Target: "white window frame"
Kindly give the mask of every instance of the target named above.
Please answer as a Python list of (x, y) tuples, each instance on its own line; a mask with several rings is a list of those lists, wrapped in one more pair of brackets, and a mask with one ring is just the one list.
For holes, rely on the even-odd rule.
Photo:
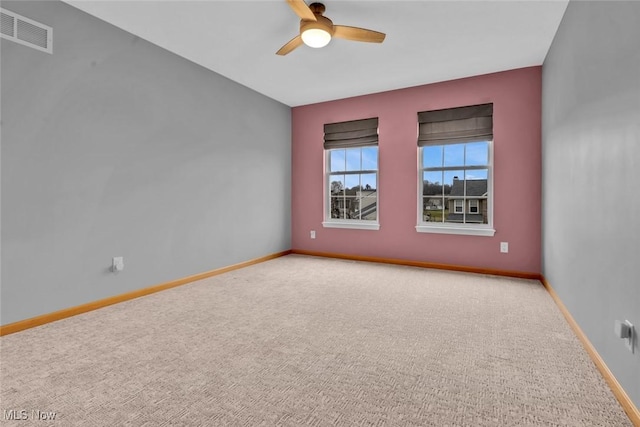
[[(487, 206), (488, 224), (469, 224), (447, 223), (434, 223), (424, 221), (423, 214), (423, 173), (425, 169), (423, 166), (423, 147), (418, 147), (418, 169), (417, 220), (416, 231), (420, 233), (452, 234), (459, 235), (484, 236), (491, 237), (495, 235), (495, 230), (493, 226), (493, 207), (494, 203), (493, 176), (494, 163), (493, 148), (494, 144), (492, 139), (488, 141), (489, 157), (487, 166), (456, 166), (448, 169), (462, 170), (487, 169), (487, 190), (488, 188)], [(443, 166), (441, 170), (447, 170), (448, 167)], [(433, 144), (436, 145), (449, 145), (447, 144)], [(463, 201), (463, 214), (464, 212), (464, 203)]]
[[(469, 199), (468, 202), (469, 202), (468, 213), (471, 214), (476, 214), (480, 213), (479, 210), (479, 200), (477, 199)], [(475, 211), (472, 211), (472, 208), (475, 208)], [(472, 206), (473, 203), (476, 206)]]
[(464, 199), (454, 199), (454, 213), (464, 213)]
[[(331, 174), (330, 167), (330, 153), (333, 149), (324, 149), (324, 194), (323, 198), (324, 202), (324, 220), (321, 225), (326, 228), (358, 229), (363, 230), (380, 230), (380, 224), (379, 181), (379, 172), (380, 168), (379, 161), (380, 155), (379, 150), (379, 146), (375, 144), (376, 152), (376, 159), (377, 169), (372, 170), (343, 171)], [(331, 177), (334, 175), (348, 175), (371, 174), (373, 173), (376, 175), (376, 220), (350, 219), (342, 219), (332, 218), (330, 210), (331, 206)]]

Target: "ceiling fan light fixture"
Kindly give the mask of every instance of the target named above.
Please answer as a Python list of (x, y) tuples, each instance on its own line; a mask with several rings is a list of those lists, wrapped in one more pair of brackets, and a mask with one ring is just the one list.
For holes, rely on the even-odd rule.
[(308, 46), (314, 48), (321, 48), (325, 46), (330, 42), (331, 38), (331, 34), (324, 29), (316, 28), (311, 28), (303, 31), (301, 35), (303, 42)]
[(380, 43), (385, 39), (385, 34), (375, 31), (357, 27), (334, 25), (330, 19), (324, 16), (325, 6), (321, 3), (315, 2), (307, 5), (304, 0), (286, 0), (289, 5), (300, 18), (299, 34), (293, 38), (279, 49), (275, 54), (283, 56), (286, 55), (303, 44), (313, 48), (321, 48), (327, 45), (333, 37), (355, 41), (375, 43)]

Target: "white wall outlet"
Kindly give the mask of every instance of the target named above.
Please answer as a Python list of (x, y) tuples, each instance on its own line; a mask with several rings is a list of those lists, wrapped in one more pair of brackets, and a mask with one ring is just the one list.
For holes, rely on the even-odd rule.
[(316, 237), (316, 232), (315, 230), (311, 230), (310, 233), (310, 237), (311, 239), (315, 239)]
[(508, 253), (509, 251), (509, 246), (508, 242), (500, 242), (500, 252), (503, 253)]
[(112, 266), (111, 268), (112, 272), (116, 273), (124, 270), (124, 264), (123, 257), (114, 257), (112, 260)]
[(614, 326), (614, 332), (617, 337), (625, 340), (625, 344), (629, 350), (633, 353), (634, 351), (634, 340), (635, 332), (633, 324), (627, 320), (623, 322), (616, 319)]
[(625, 344), (631, 353), (634, 353), (634, 342), (636, 334), (633, 324), (627, 320), (625, 321), (629, 328), (630, 332)]

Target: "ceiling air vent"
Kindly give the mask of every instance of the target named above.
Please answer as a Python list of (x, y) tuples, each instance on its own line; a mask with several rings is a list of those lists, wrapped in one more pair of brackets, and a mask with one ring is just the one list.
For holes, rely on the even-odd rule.
[(0, 7), (0, 33), (1, 37), (32, 48), (52, 54), (52, 28), (48, 26), (22, 16)]

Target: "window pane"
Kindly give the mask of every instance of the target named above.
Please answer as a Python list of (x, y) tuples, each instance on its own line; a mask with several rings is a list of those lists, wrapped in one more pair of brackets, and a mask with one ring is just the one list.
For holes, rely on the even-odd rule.
[(488, 165), (489, 161), (489, 142), (476, 142), (466, 144), (466, 165), (469, 166)]
[(354, 171), (361, 170), (361, 148), (347, 148), (346, 151), (346, 171)]
[(330, 214), (331, 218), (336, 218), (336, 219), (345, 217), (345, 207), (347, 203), (345, 196), (345, 175), (330, 175), (330, 188), (331, 192), (330, 201)]
[(360, 201), (360, 206), (359, 219), (366, 220), (377, 220), (377, 199), (375, 191), (371, 192), (363, 191), (363, 196)]
[(356, 219), (369, 220), (377, 220), (377, 205), (376, 174), (360, 174), (360, 189), (356, 192), (356, 196), (358, 199), (358, 206), (354, 214)]
[(337, 196), (335, 195), (343, 194), (345, 187), (345, 179), (344, 175), (331, 175), (330, 178), (330, 191), (332, 196)]
[(464, 150), (465, 144), (452, 144), (444, 146), (444, 166), (464, 166)]
[(329, 151), (330, 161), (330, 172), (339, 171), (345, 171), (345, 149), (335, 149)]
[(333, 197), (332, 195), (331, 200), (330, 212), (331, 218), (340, 219), (344, 219), (346, 210), (344, 209), (345, 203), (345, 198), (341, 196), (339, 197)]
[(362, 170), (377, 170), (378, 166), (378, 147), (362, 147)]
[(463, 223), (464, 221), (463, 202), (463, 198), (450, 198), (448, 202), (448, 212), (446, 213), (445, 222), (450, 223)]
[(464, 197), (465, 191), (464, 170), (444, 171), (445, 181), (445, 191), (448, 196), (445, 200), (445, 222), (460, 223), (464, 222), (464, 212), (461, 204)]
[(442, 157), (443, 150), (443, 146), (438, 145), (436, 146), (427, 146), (423, 147), (423, 167), (427, 168), (428, 167), (442, 167), (443, 160)]
[(468, 212), (465, 218), (465, 223), (486, 224), (488, 223), (487, 209), (488, 203), (488, 169), (481, 169), (479, 170), (471, 170), (466, 172), (466, 194), (468, 206)]
[(345, 188), (347, 191), (347, 193), (354, 192), (360, 189), (360, 174), (353, 174), (351, 175), (346, 175), (345, 178)]
[(427, 172), (423, 172), (423, 195), (436, 195), (443, 196), (443, 173), (440, 171), (429, 171)]
[(467, 181), (472, 180), (484, 180), (486, 181), (488, 177), (488, 169), (477, 169), (473, 170), (468, 170), (466, 171), (465, 178)]
[(445, 200), (441, 197), (433, 198), (435, 197), (423, 197), (423, 203), (422, 220), (425, 222), (443, 222), (445, 217), (445, 211), (443, 201)]
[(449, 171), (444, 171), (444, 177), (445, 193), (450, 194), (453, 196), (464, 196), (464, 181), (465, 175), (464, 170), (453, 170)]
[(376, 174), (371, 173), (373, 174), (362, 174), (361, 177), (361, 181), (362, 189), (366, 191), (371, 191), (375, 193), (377, 185), (376, 180)]
[(423, 186), (422, 191), (423, 195), (422, 202), (422, 221), (427, 222), (442, 222), (444, 217), (445, 200), (444, 196), (443, 175), (442, 171), (431, 171), (427, 172), (423, 172)]

